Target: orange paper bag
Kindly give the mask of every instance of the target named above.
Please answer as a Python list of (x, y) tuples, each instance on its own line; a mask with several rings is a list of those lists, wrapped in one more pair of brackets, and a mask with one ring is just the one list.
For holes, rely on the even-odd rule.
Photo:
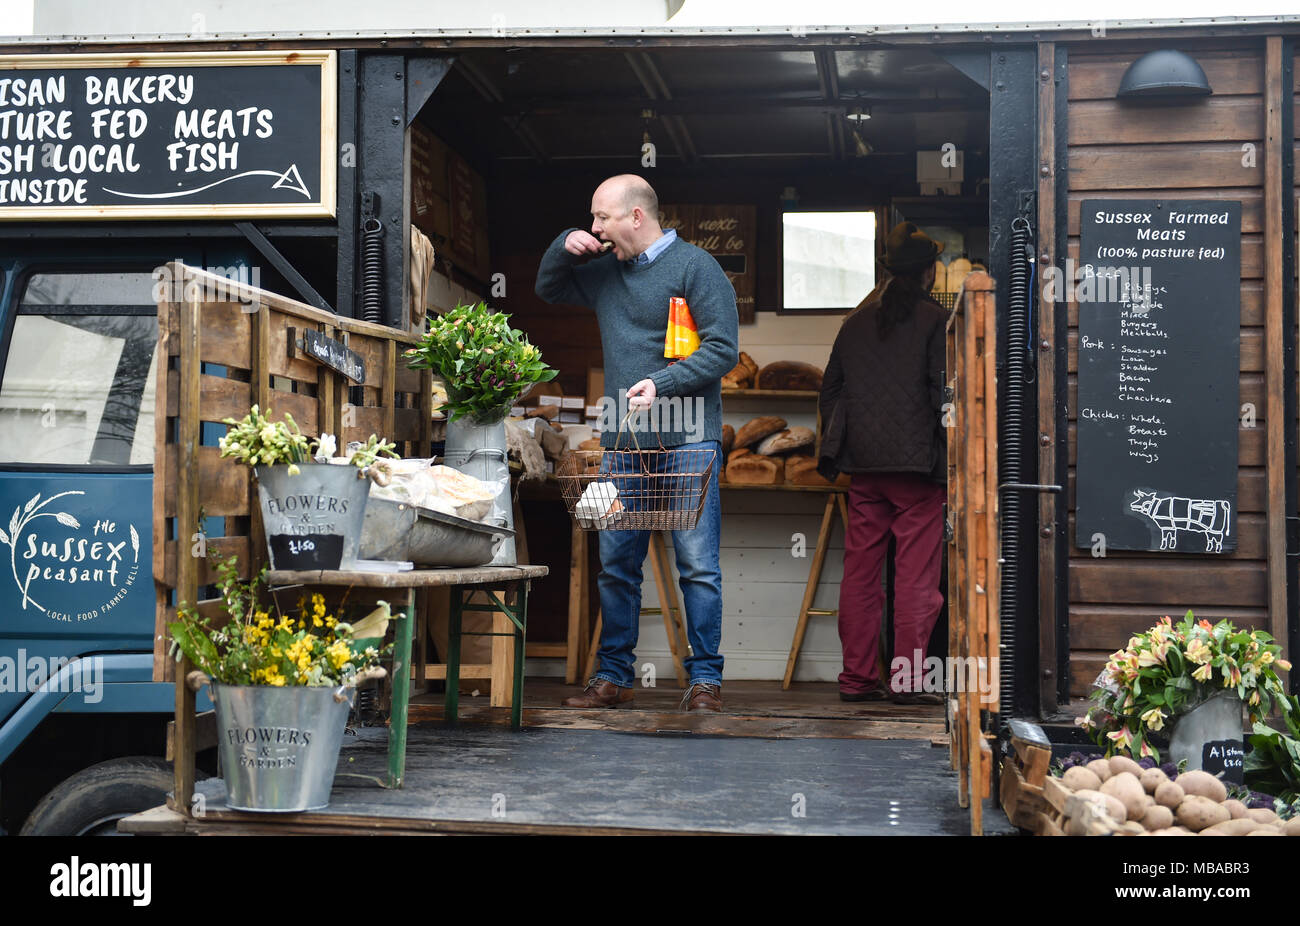
[(664, 357), (670, 360), (682, 359), (694, 352), (699, 347), (699, 337), (697, 328), (685, 299), (681, 297), (672, 297), (670, 301), (669, 314), (665, 338)]

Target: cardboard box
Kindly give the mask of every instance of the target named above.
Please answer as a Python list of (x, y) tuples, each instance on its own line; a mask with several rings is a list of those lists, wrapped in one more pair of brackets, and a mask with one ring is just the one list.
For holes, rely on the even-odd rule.
[(584, 408), (585, 404), (581, 396), (563, 396), (561, 399), (561, 408), (567, 410), (580, 410)]
[(552, 406), (561, 407), (563, 397), (559, 395), (542, 395), (537, 397), (537, 403), (541, 406)]

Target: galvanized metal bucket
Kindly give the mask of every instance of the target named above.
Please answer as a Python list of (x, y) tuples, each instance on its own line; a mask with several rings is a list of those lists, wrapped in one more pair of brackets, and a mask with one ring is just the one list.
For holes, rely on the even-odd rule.
[[(456, 422), (449, 421), (447, 425), (444, 455), (444, 464), (487, 483), (501, 485), (502, 489), (494, 500), (490, 520), (491, 525), (513, 529), (513, 513), (511, 503), (505, 425), (504, 420), (490, 424), (477, 424), (466, 418)], [(501, 543), (491, 561), (492, 565), (512, 565), (517, 561), (513, 533)]]
[[(1212, 744), (1216, 754), (1228, 748), (1236, 756), (1244, 756), (1243, 703), (1235, 688), (1215, 694), (1191, 710), (1177, 718), (1170, 741), (1170, 760), (1176, 763), (1185, 760), (1187, 770), (1203, 770), (1207, 747)], [(1228, 780), (1241, 783), (1243, 768), (1234, 762), (1224, 769)]]
[(319, 809), (327, 806), (354, 690), (346, 687), (262, 686), (231, 686), (212, 683), (217, 718), (221, 769), (227, 790), (227, 806), (236, 810), (290, 812)]
[(287, 465), (255, 466), (270, 561), (274, 569), (333, 569), (346, 568), (356, 563), (370, 483), (354, 465), (302, 463), (298, 475), (289, 475)]

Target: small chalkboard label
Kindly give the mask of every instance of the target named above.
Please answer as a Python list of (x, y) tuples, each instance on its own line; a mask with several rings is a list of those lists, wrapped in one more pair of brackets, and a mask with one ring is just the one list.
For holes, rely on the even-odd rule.
[(360, 354), (347, 348), (344, 344), (313, 329), (304, 329), (301, 348), (310, 358), (337, 371), (355, 383), (364, 384), (366, 377), (364, 362)]
[(295, 535), (273, 534), (268, 537), (274, 566), (277, 570), (337, 570), (342, 562), (343, 546), (343, 536), (339, 534), (309, 534)]
[(1229, 739), (1204, 743), (1202, 754), (1202, 770), (1219, 777), (1226, 782), (1244, 783), (1244, 741)]

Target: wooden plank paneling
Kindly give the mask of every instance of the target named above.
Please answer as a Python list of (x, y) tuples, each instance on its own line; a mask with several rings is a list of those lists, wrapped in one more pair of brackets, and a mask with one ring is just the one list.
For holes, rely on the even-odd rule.
[(1068, 136), (1070, 145), (1163, 143), (1188, 142), (1262, 141), (1264, 133), (1263, 113), (1256, 96), (1212, 97), (1193, 105), (1146, 107), (1136, 108), (1132, 104), (1116, 99), (1082, 101), (1070, 106)]
[[(206, 420), (219, 422), (228, 417), (241, 419), (247, 414), (252, 403), (250, 383), (204, 374), (200, 375), (200, 405)], [(167, 408), (177, 407), (179, 392), (179, 372), (175, 370), (166, 371), (167, 379)]]
[(1282, 155), (1286, 148), (1294, 148), (1295, 139), (1282, 135), (1283, 106), (1291, 104), (1282, 93), (1282, 37), (1272, 35), (1266, 39), (1265, 86), (1267, 131), (1264, 156), (1266, 173), (1265, 196), (1265, 281), (1267, 381), (1266, 413), (1268, 496), (1268, 560), (1270, 632), (1282, 646), (1284, 656), (1288, 653), (1286, 530), (1286, 481), (1295, 475), (1285, 472), (1286, 436), (1284, 417), (1285, 391), (1295, 392), (1296, 384), (1284, 380), (1284, 341), (1291, 333), (1283, 331), (1283, 245), (1282, 196), (1292, 194), (1282, 188)]
[(239, 318), (248, 318), (243, 306), (236, 302), (203, 303), (200, 335), (205, 346), (204, 362), (231, 366), (241, 369), (249, 369), (251, 365), (251, 341), (246, 324), (241, 324)]
[[(197, 477), (199, 485), (199, 502), (207, 516), (221, 517), (248, 515), (250, 500), (250, 468), (221, 457), (218, 447), (199, 447), (197, 451)], [(162, 473), (155, 473), (155, 479), (167, 484), (177, 476), (178, 456), (177, 445), (172, 444), (165, 447)], [(161, 500), (161, 512), (168, 518), (176, 516), (177, 504), (175, 493), (165, 493)], [(198, 527), (188, 524), (191, 532)]]
[(1148, 629), (1166, 614), (1177, 622), (1187, 610), (1192, 610), (1198, 618), (1203, 618), (1215, 623), (1223, 619), (1231, 620), (1238, 627), (1249, 629), (1267, 629), (1268, 618), (1266, 610), (1217, 605), (1203, 605), (1193, 602), (1180, 602), (1177, 608), (1150, 606), (1079, 606), (1071, 609), (1070, 618), (1071, 645), (1076, 649), (1114, 651), (1126, 645), (1130, 636)]
[(1110, 561), (1072, 562), (1068, 575), (1071, 601), (1143, 604), (1152, 604), (1169, 607), (1183, 601), (1197, 600), (1216, 605), (1247, 605), (1267, 599), (1268, 577), (1266, 565), (1261, 562), (1227, 562), (1220, 558), (1212, 560), (1160, 557), (1141, 562), (1136, 560)]
[(1243, 153), (1238, 143), (1204, 143), (1169, 145), (1152, 144), (1136, 145), (1102, 145), (1070, 149), (1070, 181), (1072, 190), (1106, 191), (1158, 187), (1176, 189), (1234, 187), (1261, 183), (1263, 168), (1259, 157), (1251, 166), (1243, 166)]

